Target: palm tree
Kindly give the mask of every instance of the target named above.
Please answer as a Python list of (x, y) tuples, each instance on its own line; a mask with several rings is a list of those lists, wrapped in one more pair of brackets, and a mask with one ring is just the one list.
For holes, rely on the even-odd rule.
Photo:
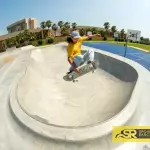
[(56, 31), (55, 32), (55, 36), (56, 36), (56, 32), (58, 28), (57, 24), (53, 24), (52, 26), (52, 30)]
[(79, 30), (80, 35), (83, 36), (86, 34), (86, 29), (82, 28)]
[(58, 24), (58, 25), (60, 28), (60, 29), (64, 26), (64, 22), (63, 21), (59, 21)]
[(140, 40), (143, 41), (144, 39), (144, 37), (140, 37)]
[(106, 31), (110, 28), (110, 23), (109, 22), (105, 22), (104, 25), (104, 29), (105, 27)]
[(91, 27), (92, 34), (97, 34), (98, 32), (96, 28), (94, 26), (92, 29)]
[(123, 28), (120, 32), (121, 34), (122, 39), (123, 38), (125, 33), (125, 30)]
[(104, 28), (105, 28), (107, 34), (108, 34), (108, 30), (110, 27), (110, 23), (109, 22), (105, 22), (104, 24)]
[(69, 32), (67, 28), (66, 27), (62, 27), (61, 30), (61, 35), (66, 36), (70, 35), (69, 34)]
[(51, 20), (49, 20), (46, 22), (46, 26), (48, 29), (49, 30), (52, 24)]
[(73, 25), (72, 26), (73, 30), (75, 30), (77, 25), (75, 22), (71, 24)]
[(42, 31), (42, 40), (44, 37), (43, 31), (46, 27), (46, 22), (41, 22), (41, 24), (40, 25), (43, 30)]
[(112, 26), (111, 29), (112, 32), (115, 33), (117, 31), (116, 26)]
[(106, 35), (106, 31), (102, 30), (101, 31), (100, 29), (99, 34), (101, 34), (102, 37), (105, 37)]
[(64, 27), (66, 27), (68, 30), (70, 27), (70, 23), (69, 22), (65, 22)]
[(123, 29), (120, 31), (123, 35), (125, 32), (125, 30)]

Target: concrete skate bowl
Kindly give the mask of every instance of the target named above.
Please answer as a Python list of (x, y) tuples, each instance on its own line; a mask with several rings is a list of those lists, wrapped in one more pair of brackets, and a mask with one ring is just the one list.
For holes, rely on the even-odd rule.
[(90, 73), (81, 77), (77, 83), (69, 82), (63, 80), (63, 77), (69, 66), (66, 60), (66, 54), (62, 47), (53, 47), (49, 50), (35, 50), (32, 52), (24, 74), (18, 83), (15, 84), (10, 97), (10, 105), (13, 112), (18, 119), (25, 125), (34, 131), (44, 136), (60, 140), (83, 141), (103, 136), (112, 131), (112, 126), (126, 124), (136, 110), (137, 104), (138, 102), (136, 98), (138, 91), (137, 83), (138, 81), (138, 74), (135, 68), (122, 60), (114, 54), (112, 58), (109, 53), (103, 54), (99, 51), (95, 50), (95, 58), (99, 63), (99, 67), (95, 73)]

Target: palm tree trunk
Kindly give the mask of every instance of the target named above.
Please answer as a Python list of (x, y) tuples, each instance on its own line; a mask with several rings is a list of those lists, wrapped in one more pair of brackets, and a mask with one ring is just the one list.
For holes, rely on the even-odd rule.
[(43, 29), (42, 31), (42, 40), (43, 38)]
[(49, 38), (49, 27), (48, 29), (47, 35)]

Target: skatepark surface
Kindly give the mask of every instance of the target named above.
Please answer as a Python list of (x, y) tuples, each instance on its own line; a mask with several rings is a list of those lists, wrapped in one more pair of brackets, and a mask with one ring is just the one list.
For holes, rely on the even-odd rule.
[[(141, 123), (141, 119), (146, 118), (145, 113), (148, 114), (148, 104), (148, 89), (150, 86), (149, 72), (140, 65), (132, 61), (113, 54), (94, 49), (95, 51), (95, 59), (100, 63), (95, 73), (90, 73), (78, 78), (78, 82), (74, 83), (70, 81), (63, 80), (63, 77), (70, 67), (67, 61), (66, 48), (66, 42), (46, 47), (36, 48), (32, 46), (25, 47), (21, 49), (14, 50), (1, 55), (1, 72), (3, 73), (0, 80), (1, 86), (1, 95), (2, 99), (0, 104), (2, 120), (0, 132), (0, 150), (18, 150), (22, 149), (35, 150), (55, 150), (91, 150), (94, 148), (95, 150), (102, 149), (107, 150), (116, 149), (133, 149), (141, 146), (140, 145), (136, 146), (135, 143), (130, 145), (128, 144), (124, 145), (124, 148), (119, 144), (113, 143), (111, 141), (111, 134), (112, 126), (119, 125), (138, 125), (140, 124), (145, 125), (150, 124), (147, 122)], [(89, 48), (83, 45), (83, 53)]]
[[(29, 115), (45, 119), (51, 124), (63, 126), (83, 126), (90, 125), (102, 122), (109, 119), (115, 115), (120, 112), (130, 99), (131, 94), (135, 84), (135, 82), (126, 82), (119, 79), (99, 68), (97, 69), (95, 73), (89, 73), (79, 78), (77, 83), (70, 82), (66, 82), (63, 78), (69, 68), (68, 64), (65, 50), (54, 48), (49, 51), (45, 50), (40, 51), (33, 51), (31, 54), (31, 58), (28, 64), (28, 67), (22, 79), (19, 83), (17, 91), (18, 99), (21, 106)], [(108, 109), (102, 109), (106, 107)]]

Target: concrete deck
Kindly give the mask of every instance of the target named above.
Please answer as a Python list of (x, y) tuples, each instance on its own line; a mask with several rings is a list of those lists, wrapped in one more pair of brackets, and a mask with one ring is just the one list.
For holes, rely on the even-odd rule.
[[(40, 150), (42, 149), (47, 150), (51, 149), (62, 150), (78, 149), (83, 150), (102, 149), (106, 150), (117, 149), (132, 149), (140, 146), (141, 145), (130, 144), (122, 145), (111, 142), (111, 134), (112, 126), (117, 125), (131, 125), (150, 124), (147, 122), (143, 122), (143, 118), (146, 118), (149, 111), (148, 106), (150, 102), (148, 101), (150, 84), (149, 72), (139, 64), (125, 58), (95, 49), (95, 58), (99, 63), (99, 67), (94, 74), (90, 73), (80, 78), (78, 83), (68, 82), (64, 81), (63, 77), (68, 70), (69, 66), (66, 60), (66, 43), (62, 43), (53, 46), (41, 48), (27, 47), (19, 51), (7, 54), (6, 56), (13, 57), (15, 60), (2, 66), (5, 67), (1, 69), (4, 75), (2, 75), (0, 79), (1, 87), (1, 97), (3, 97), (0, 107), (2, 111), (2, 122), (0, 131), (0, 149), (4, 150), (8, 150), (12, 149), (17, 150), (23, 149), (34, 150), (32, 149)], [(87, 51), (88, 47), (83, 46), (83, 50)], [(20, 141), (16, 146), (15, 141)], [(8, 65), (8, 69), (4, 68)]]

